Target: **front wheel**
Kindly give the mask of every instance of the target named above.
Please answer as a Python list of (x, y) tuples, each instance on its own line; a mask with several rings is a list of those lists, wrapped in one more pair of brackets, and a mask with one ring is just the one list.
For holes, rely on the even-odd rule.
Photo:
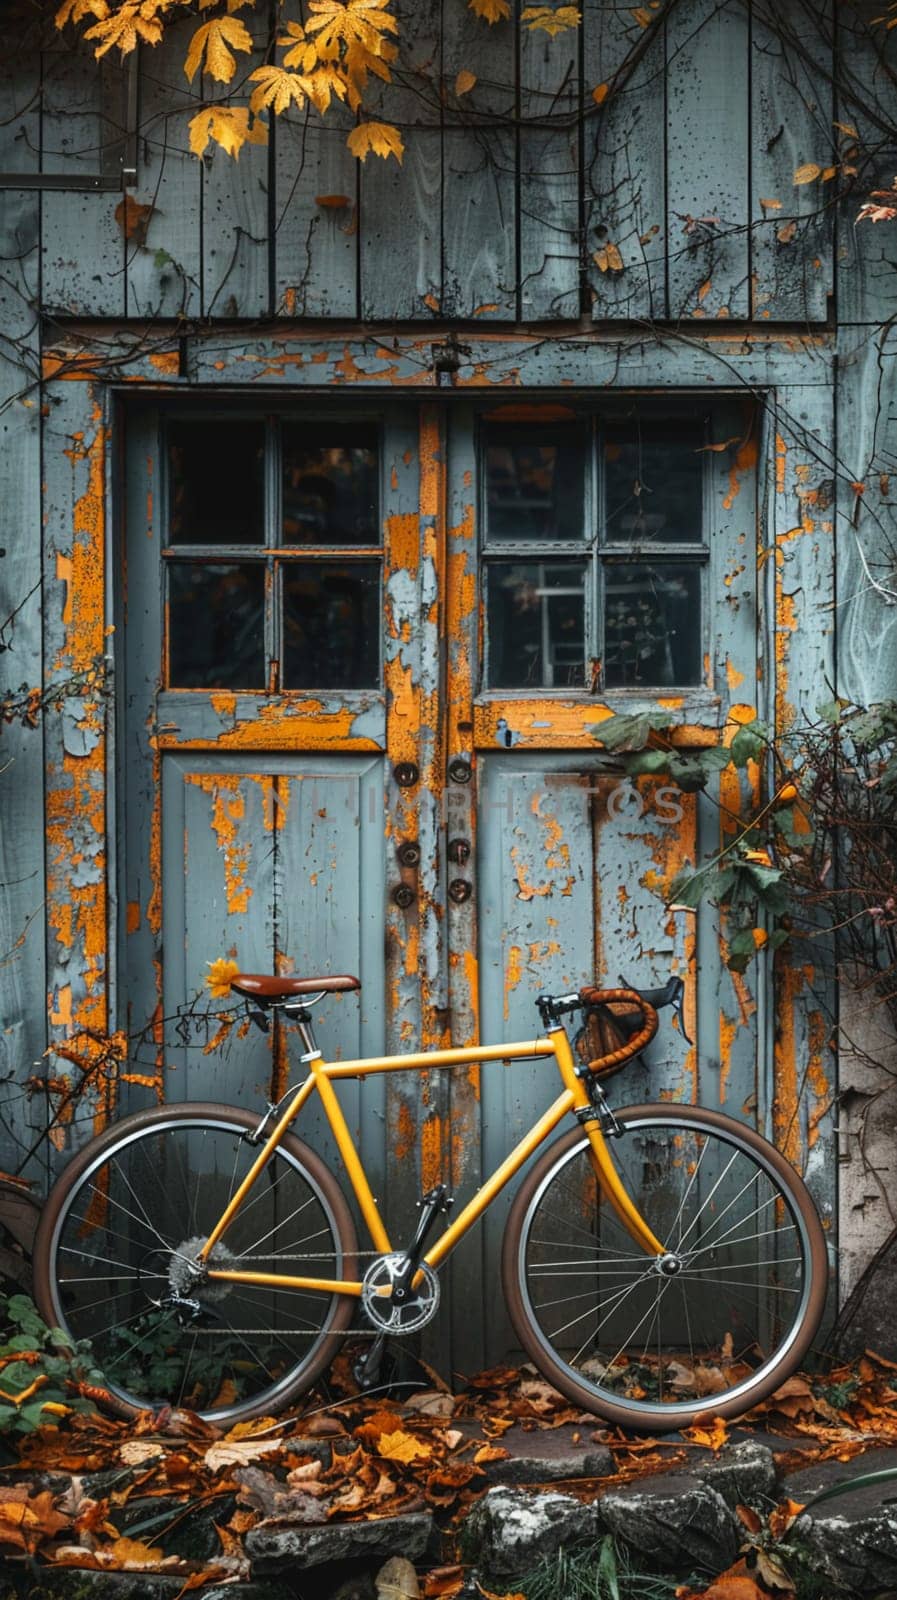
[(548, 1380), (572, 1401), (616, 1425), (653, 1431), (681, 1428), (700, 1416), (739, 1416), (779, 1387), (804, 1357), (821, 1318), (827, 1289), (827, 1254), (824, 1234), (809, 1192), (783, 1156), (753, 1131), (713, 1111), (671, 1104), (634, 1107), (616, 1113), (624, 1133), (606, 1142), (624, 1186), (665, 1250), (658, 1256), (644, 1254), (605, 1199), (598, 1184), (587, 1136), (578, 1128), (556, 1142), (528, 1174), (516, 1196), (505, 1231), (502, 1268), (505, 1294), (513, 1325), (525, 1350)]
[[(329, 1364), (356, 1308), (348, 1295), (201, 1278), (194, 1268), (199, 1249), (260, 1151), (248, 1138), (259, 1124), (258, 1115), (214, 1104), (182, 1104), (143, 1111), (119, 1121), (81, 1151), (51, 1190), (34, 1243), (35, 1297), (44, 1319), (77, 1340), (89, 1340), (116, 1409), (124, 1416), (166, 1404), (187, 1408), (223, 1425), (277, 1411), (308, 1387)], [(314, 1153), (288, 1133), (274, 1152), (209, 1259), (211, 1267), (337, 1280), (355, 1277), (356, 1238), (348, 1207), (332, 1175)]]

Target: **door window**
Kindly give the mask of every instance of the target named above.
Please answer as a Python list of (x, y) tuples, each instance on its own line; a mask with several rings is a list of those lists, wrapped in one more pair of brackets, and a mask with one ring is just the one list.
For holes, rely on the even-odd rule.
[(681, 417), (573, 418), (567, 423), (484, 426), (480, 452), (483, 498), (486, 640), (485, 686), (490, 689), (670, 688), (695, 686), (703, 682), (706, 617), (705, 571), (709, 562), (707, 421), (702, 414)]
[(166, 425), (167, 503), (164, 558), (167, 605), (166, 685), (173, 689), (278, 691), (291, 689), (342, 690), (377, 688), (381, 680), (379, 632), (382, 549), (380, 505), (380, 443), (376, 426), (360, 422), (231, 416), (226, 418), (171, 418)]

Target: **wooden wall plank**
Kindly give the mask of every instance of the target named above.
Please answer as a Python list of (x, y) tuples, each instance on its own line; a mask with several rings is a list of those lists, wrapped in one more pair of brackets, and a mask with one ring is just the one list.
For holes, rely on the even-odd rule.
[(748, 56), (749, 36), (747, 12), (740, 0), (681, 0), (667, 18), (667, 226), (669, 315), (674, 318), (746, 317), (749, 312), (749, 151)]
[[(270, 314), (270, 221), (269, 216), (270, 146), (246, 143), (235, 160), (218, 146), (210, 145), (202, 162), (202, 307), (204, 316), (218, 318), (256, 317)], [(254, 53), (240, 57), (241, 71), (245, 76), (266, 59), (269, 43), (269, 22), (267, 8), (245, 13), (245, 25), (253, 37)], [(246, 84), (247, 96), (252, 86)]]
[(752, 11), (751, 54), (751, 183), (752, 315), (761, 320), (825, 322), (834, 280), (834, 213), (831, 187), (821, 183), (794, 185), (794, 172), (809, 160), (824, 167), (837, 160), (838, 136), (831, 123), (834, 115), (831, 83), (834, 49), (834, 24), (831, 0), (821, 0), (811, 14), (768, 7), (758, 0)]
[[(519, 267), (517, 249), (517, 144), (513, 124), (517, 115), (515, 34), (518, 24), (514, 5), (511, 18), (490, 25), (461, 5), (445, 11), (446, 31), (443, 46), (443, 68), (446, 102), (442, 168), (443, 307), (446, 317), (514, 320), (518, 313)], [(457, 97), (456, 87), (460, 71), (475, 74), (477, 81), (469, 91)]]
[(401, 66), (390, 85), (372, 84), (365, 98), (366, 117), (398, 124), (406, 147), (401, 167), (392, 156), (384, 160), (369, 153), (360, 170), (359, 234), (362, 319), (426, 319), (441, 313), (442, 291), (440, 196), (442, 183), (440, 85), (440, 0), (409, 0), (395, 8), (401, 38)]
[(203, 168), (189, 148), (188, 120), (197, 103), (184, 72), (184, 60), (196, 19), (176, 24), (169, 21), (162, 44), (140, 54), (138, 172), (136, 185), (128, 191), (128, 202), (137, 207), (152, 207), (151, 213), (134, 211), (131, 236), (126, 243), (127, 281), (127, 315), (138, 317), (199, 315), (200, 305), (200, 214)]
[(0, 173), (35, 173), (40, 171), (40, 114), (42, 21), (40, 14), (21, 0), (8, 0), (0, 17)]
[[(897, 549), (897, 485), (893, 476), (893, 443), (897, 419), (897, 339), (889, 328), (880, 330), (870, 339), (866, 330), (856, 329), (844, 336), (844, 348), (838, 359), (836, 397), (841, 458), (837, 480), (838, 529), (837, 550), (837, 692), (863, 706), (894, 695), (897, 666), (897, 587), (894, 581), (894, 554)], [(861, 496), (851, 485), (864, 485)]]
[[(783, 387), (776, 396), (772, 508), (769, 526), (769, 596), (774, 618), (771, 719), (779, 736), (787, 739), (789, 730), (804, 715), (813, 717), (835, 681), (834, 440), (833, 392)], [(836, 1143), (831, 1130), (835, 1063), (829, 1044), (835, 1011), (831, 950), (811, 945), (801, 965), (788, 953), (775, 967), (776, 1031), (773, 1072), (774, 1104), (767, 1091), (765, 1108), (776, 1142), (805, 1173), (822, 1208), (832, 1211), (837, 1191)]]
[[(109, 1032), (109, 916), (110, 820), (112, 800), (108, 790), (109, 703), (100, 693), (69, 696), (59, 714), (44, 723), (47, 983), (47, 1006), (51, 1043), (73, 1046), (87, 1070), (103, 1051), (93, 1043)], [(106, 574), (107, 496), (110, 439), (108, 410), (101, 391), (76, 376), (75, 380), (46, 383), (42, 458), (44, 546), (43, 557), (44, 675), (46, 683), (89, 672), (107, 654)], [(78, 1104), (79, 1120), (72, 1134), (83, 1141), (95, 1115), (102, 1119), (114, 1112), (117, 1093), (116, 1073), (102, 1070)], [(82, 1075), (76, 1066), (71, 1073), (77, 1085)]]
[[(585, 253), (595, 319), (646, 319), (666, 316), (666, 244), (664, 84), (665, 55), (663, 17), (643, 30), (631, 11), (601, 0), (584, 0), (583, 15), (585, 150), (584, 157)], [(612, 245), (618, 250), (624, 267), (618, 268), (603, 255), (604, 271), (598, 266), (594, 255)]]
[(838, 90), (834, 117), (858, 131), (860, 152), (855, 186), (839, 207), (837, 270), (837, 304), (840, 323), (881, 324), (893, 315), (897, 285), (897, 258), (890, 239), (891, 224), (857, 223), (858, 208), (874, 189), (890, 190), (897, 168), (897, 149), (895, 145), (893, 67), (885, 58), (890, 37), (883, 35), (882, 8), (872, 0), (843, 0), (838, 6)]
[[(83, 191), (48, 191), (42, 198), (42, 304), (49, 313), (120, 318), (126, 311), (125, 278), (125, 242), (120, 192)], [(43, 172), (84, 179), (87, 184), (103, 170), (103, 148), (121, 136), (107, 119), (100, 71), (85, 50), (73, 51), (68, 43), (57, 42), (54, 49), (44, 52), (42, 113)]]
[(276, 201), (273, 247), (275, 254), (275, 314), (286, 317), (356, 318), (358, 314), (358, 163), (345, 144), (354, 122), (334, 104), (322, 120), (310, 108), (306, 114), (281, 115), (274, 124)]
[(580, 31), (577, 27), (554, 37), (521, 23), (519, 46), (520, 91), (519, 187), (520, 235), (520, 315), (523, 320), (554, 320), (578, 318), (580, 310), (579, 118), (580, 102)]
[[(7, 190), (0, 205), (0, 320), (4, 335), (0, 351), (0, 543), (0, 641), (3, 645), (3, 690), (40, 683), (42, 677), (40, 437), (41, 419), (35, 380), (39, 361), (39, 332), (36, 309), (39, 275), (39, 199), (35, 193)], [(4, 766), (0, 831), (0, 957), (4, 977), (0, 1035), (0, 1073), (6, 1105), (0, 1128), (0, 1167), (16, 1172), (26, 1149), (42, 1130), (46, 1112), (39, 1095), (32, 1100), (24, 1098), (24, 1084), (46, 1047), (46, 976), (43, 919), (45, 888), (42, 829), (43, 739), (41, 731), (13, 722), (3, 727)], [(46, 1148), (26, 1168), (26, 1176), (39, 1178), (46, 1168)], [(17, 153), (27, 155), (27, 143)]]

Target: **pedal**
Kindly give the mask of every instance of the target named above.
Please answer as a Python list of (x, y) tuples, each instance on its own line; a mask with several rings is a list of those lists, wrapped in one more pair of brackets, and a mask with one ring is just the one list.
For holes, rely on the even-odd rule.
[(375, 1339), (365, 1354), (354, 1362), (352, 1369), (354, 1379), (362, 1391), (378, 1386), (380, 1378), (383, 1356), (386, 1340), (386, 1333), (380, 1333)]

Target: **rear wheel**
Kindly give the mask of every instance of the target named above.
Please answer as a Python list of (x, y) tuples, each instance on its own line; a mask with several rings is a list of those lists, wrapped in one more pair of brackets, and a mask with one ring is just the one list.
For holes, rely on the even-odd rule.
[(503, 1283), (511, 1318), (524, 1348), (549, 1381), (572, 1400), (615, 1424), (652, 1431), (679, 1428), (701, 1415), (738, 1416), (779, 1387), (805, 1355), (822, 1315), (827, 1286), (826, 1241), (810, 1195), (787, 1161), (756, 1133), (715, 1112), (674, 1105), (632, 1107), (616, 1114), (625, 1132), (607, 1145), (625, 1187), (665, 1249), (661, 1256), (647, 1256), (632, 1238), (599, 1190), (587, 1136), (578, 1128), (554, 1144), (523, 1181), (509, 1216), (503, 1247)]
[[(246, 1137), (258, 1126), (259, 1115), (214, 1104), (183, 1104), (141, 1112), (120, 1121), (80, 1152), (51, 1191), (35, 1241), (35, 1296), (43, 1317), (76, 1339), (89, 1339), (117, 1410), (126, 1415), (167, 1404), (194, 1410), (218, 1424), (277, 1411), (312, 1384), (330, 1362), (355, 1311), (354, 1297), (321, 1291), (289, 1289), (203, 1278), (194, 1268), (199, 1249), (259, 1153)], [(287, 1133), (209, 1258), (210, 1266), (329, 1279), (355, 1278), (357, 1245), (350, 1213), (333, 1176), (313, 1152)]]

